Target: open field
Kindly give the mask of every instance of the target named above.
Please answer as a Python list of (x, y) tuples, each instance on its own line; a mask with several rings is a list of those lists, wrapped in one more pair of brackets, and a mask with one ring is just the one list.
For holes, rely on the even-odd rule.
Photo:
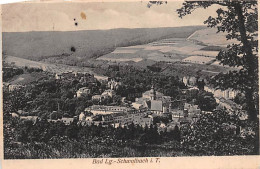
[(197, 41), (202, 43), (208, 46), (214, 46), (225, 47), (229, 44), (236, 43), (238, 42), (235, 40), (226, 40), (226, 34), (222, 32), (216, 33), (217, 31), (217, 29), (209, 28), (208, 29), (204, 29), (196, 31), (188, 38), (188, 40), (193, 41)]
[[(112, 52), (108, 54), (102, 56), (97, 59), (100, 60), (104, 60), (114, 62), (120, 62), (131, 61), (138, 62), (144, 59), (149, 60), (158, 61), (173, 62), (180, 61), (190, 56), (196, 55), (201, 56), (211, 57), (215, 58), (218, 54), (219, 50), (224, 49), (224, 46), (230, 42), (226, 40), (225, 36), (226, 35), (222, 33), (216, 34), (216, 29), (203, 29), (196, 31), (188, 37), (179, 38), (179, 37), (172, 38), (168, 38), (160, 40), (146, 44), (124, 47), (118, 47)], [(203, 40), (207, 38), (207, 41)]]
[(166, 39), (159, 41), (153, 42), (145, 45), (141, 45), (125, 47), (119, 47), (115, 49), (116, 50), (112, 52), (103, 56), (99, 57), (98, 60), (102, 60), (115, 61), (122, 62), (126, 60), (139, 61), (146, 59), (157, 61), (162, 61), (173, 62), (182, 60), (184, 58), (189, 56), (190, 52), (192, 52), (200, 49), (204, 47), (204, 46), (197, 45), (193, 43), (188, 41), (187, 42), (185, 38), (169, 38), (171, 39)]

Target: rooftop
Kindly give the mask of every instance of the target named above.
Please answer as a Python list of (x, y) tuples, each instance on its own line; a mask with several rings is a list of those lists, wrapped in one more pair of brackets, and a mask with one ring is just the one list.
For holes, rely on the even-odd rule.
[(160, 111), (162, 111), (162, 101), (158, 100), (151, 100), (151, 110)]

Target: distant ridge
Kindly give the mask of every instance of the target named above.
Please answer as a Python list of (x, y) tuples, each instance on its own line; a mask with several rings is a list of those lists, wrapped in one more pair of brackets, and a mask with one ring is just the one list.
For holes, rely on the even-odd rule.
[(117, 47), (122, 46), (139, 45), (166, 38), (186, 38), (198, 30), (204, 29), (206, 26), (187, 26), (185, 27), (161, 28), (139, 28), (133, 29), (123, 28), (107, 30), (93, 30), (79, 31), (57, 32), (38, 32), (34, 31), (30, 32), (3, 32), (3, 53), (12, 56), (38, 61), (50, 58), (54, 58), (57, 60), (65, 60), (69, 62), (73, 61), (75, 63), (98, 57), (111, 52)]

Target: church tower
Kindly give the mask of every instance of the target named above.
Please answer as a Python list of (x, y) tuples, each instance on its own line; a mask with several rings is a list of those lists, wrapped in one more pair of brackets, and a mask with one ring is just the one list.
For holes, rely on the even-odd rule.
[(156, 91), (154, 90), (154, 86), (152, 84), (151, 90), (150, 97), (151, 95), (151, 100), (156, 100)]

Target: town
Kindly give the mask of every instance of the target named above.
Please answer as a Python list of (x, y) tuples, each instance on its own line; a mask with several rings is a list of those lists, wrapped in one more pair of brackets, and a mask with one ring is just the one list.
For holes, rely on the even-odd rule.
[[(175, 127), (181, 128), (182, 125), (195, 123), (200, 117), (201, 113), (212, 113), (213, 110), (218, 109), (222, 109), (226, 110), (231, 114), (239, 114), (241, 120), (246, 120), (248, 117), (244, 110), (242, 110), (242, 106), (234, 102), (235, 97), (242, 94), (238, 91), (236, 91), (229, 89), (225, 90), (215, 89), (212, 86), (208, 85), (205, 79), (185, 76), (177, 80), (184, 85), (184, 89), (181, 89), (178, 97), (173, 98), (157, 91), (152, 83), (150, 90), (137, 94), (139, 97), (134, 98), (134, 101), (130, 101), (125, 97), (118, 95), (118, 91), (122, 84), (121, 82), (111, 78), (105, 77), (101, 78), (87, 73), (74, 72), (56, 73), (54, 77), (57, 82), (65, 81), (72, 82), (78, 79), (80, 84), (86, 84), (77, 89), (73, 96), (75, 98), (87, 98), (92, 104), (84, 109), (75, 116), (71, 117), (66, 116), (59, 107), (57, 103), (57, 109), (51, 113), (47, 119), (48, 122), (52, 123), (61, 122), (67, 125), (74, 123), (81, 125), (101, 125), (106, 128), (110, 125), (116, 128), (119, 127), (127, 127), (133, 123), (134, 125), (138, 125), (144, 128), (152, 125), (156, 125), (159, 131), (169, 131), (174, 130)], [(14, 118), (18, 118), (23, 121), (33, 121), (34, 124), (41, 120), (42, 117), (34, 115), (35, 113), (20, 109), (9, 114)], [(17, 84), (15, 85), (4, 83), (4, 90), (11, 93), (18, 91), (26, 86)], [(197, 95), (201, 91), (209, 94), (204, 96), (205, 103), (198, 105), (198, 98), (192, 97)], [(212, 103), (215, 104), (211, 110), (207, 110), (210, 106), (210, 102), (206, 101), (211, 99), (213, 99)], [(102, 89), (98, 87), (98, 83), (101, 83)], [(26, 103), (30, 105), (30, 101)], [(203, 104), (207, 104), (203, 108)]]

